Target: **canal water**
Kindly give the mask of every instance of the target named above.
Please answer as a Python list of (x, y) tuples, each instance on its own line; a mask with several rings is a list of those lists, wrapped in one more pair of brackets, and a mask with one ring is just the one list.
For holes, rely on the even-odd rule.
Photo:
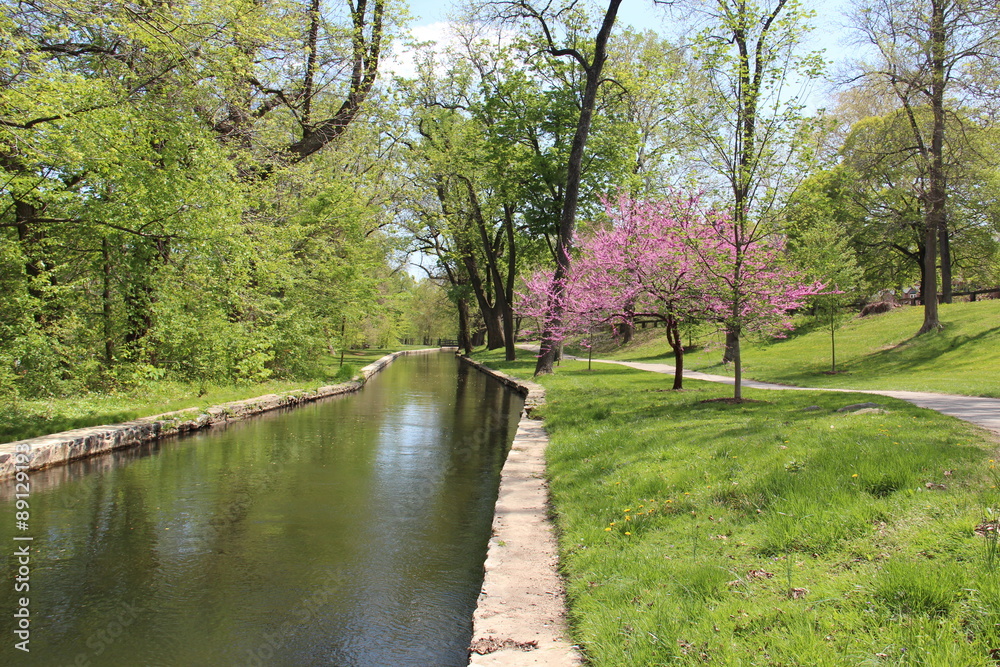
[[(174, 666), (332, 665), (337, 666), (443, 667), (465, 665), (501, 469), (522, 407), (522, 398), (446, 353), (401, 357), (371, 381), (362, 392), (235, 424), (224, 429), (126, 451), (32, 474), (28, 532), (16, 531), (12, 484), (0, 485), (0, 551), (7, 569), (0, 595), (1, 665)], [(18, 566), (14, 536), (31, 536), (29, 592), (15, 592)], [(15, 617), (21, 596), (29, 598), (30, 654), (16, 649)]]

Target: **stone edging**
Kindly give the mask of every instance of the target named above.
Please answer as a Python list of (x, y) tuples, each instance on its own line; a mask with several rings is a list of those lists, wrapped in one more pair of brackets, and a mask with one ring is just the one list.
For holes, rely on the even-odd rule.
[(520, 667), (530, 665), (561, 667), (582, 665), (582, 658), (568, 640), (564, 586), (558, 571), (558, 552), (554, 529), (549, 519), (544, 453), (549, 439), (540, 422), (531, 418), (531, 413), (545, 401), (545, 389), (534, 382), (519, 380), (460, 355), (460, 359), (525, 396), (525, 408), (503, 469), (486, 561), (484, 581), (473, 620), (470, 667)]
[(0, 444), (0, 480), (14, 476), (17, 471), (32, 471), (172, 436), (245, 419), (254, 415), (280, 408), (291, 407), (324, 398), (358, 391), (372, 377), (401, 355), (437, 352), (442, 348), (400, 351), (385, 356), (362, 368), (357, 376), (348, 382), (320, 387), (315, 390), (297, 390), (236, 401), (208, 408), (204, 412), (194, 408), (142, 418), (119, 424), (82, 428), (40, 437)]

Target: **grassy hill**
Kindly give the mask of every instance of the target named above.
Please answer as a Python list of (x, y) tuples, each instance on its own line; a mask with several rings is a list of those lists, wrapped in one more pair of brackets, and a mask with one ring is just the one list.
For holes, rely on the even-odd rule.
[[(866, 389), (884, 389), (930, 391), (981, 396), (1000, 397), (1000, 301), (971, 302), (939, 306), (943, 331), (914, 337), (922, 322), (923, 308), (901, 307), (889, 313), (849, 320), (836, 333), (838, 374), (830, 374), (830, 337), (828, 329), (812, 327), (805, 319), (798, 330), (785, 339), (745, 340), (743, 346), (744, 378), (803, 386)], [(638, 330), (635, 342), (627, 346), (595, 348), (595, 357), (672, 362), (672, 355), (661, 329)], [(721, 334), (694, 336), (696, 348), (685, 356), (685, 368), (730, 376), (733, 371), (721, 364)]]

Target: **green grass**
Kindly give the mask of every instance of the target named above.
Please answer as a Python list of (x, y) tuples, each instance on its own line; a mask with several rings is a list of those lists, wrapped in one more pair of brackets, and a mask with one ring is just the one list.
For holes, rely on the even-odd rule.
[[(944, 330), (915, 337), (922, 322), (923, 308), (903, 307), (882, 315), (851, 319), (836, 332), (838, 374), (830, 375), (830, 339), (828, 329), (804, 327), (785, 339), (743, 342), (744, 377), (765, 381), (816, 387), (928, 391), (981, 396), (1000, 397), (1000, 319), (1000, 300), (940, 305), (940, 315)], [(635, 344), (619, 348), (609, 344), (594, 351), (596, 356), (621, 359), (672, 362), (672, 355), (661, 329), (640, 330)], [(685, 369), (729, 375), (733, 372), (721, 364), (721, 334), (705, 334), (694, 339), (699, 348), (685, 356)]]
[(205, 408), (227, 402), (291, 390), (314, 389), (326, 383), (345, 381), (364, 366), (393, 351), (368, 349), (346, 352), (344, 369), (339, 369), (339, 357), (330, 364), (327, 380), (283, 381), (271, 381), (259, 384), (235, 386), (203, 386), (199, 383), (189, 383), (162, 381), (150, 382), (131, 390), (115, 393), (91, 393), (78, 396), (19, 401), (0, 410), (0, 442), (7, 442), (91, 426), (118, 423), (142, 417), (189, 408)]
[[(672, 392), (669, 377), (601, 364), (588, 373), (585, 362), (564, 362), (554, 375), (542, 378), (549, 400), (541, 410), (552, 439), (547, 455), (552, 498), (560, 534), (561, 563), (567, 582), (573, 636), (593, 665), (611, 667), (669, 665), (996, 665), (1000, 650), (1000, 572), (986, 540), (974, 531), (1000, 503), (994, 459), (997, 443), (970, 425), (892, 399), (879, 398), (887, 414), (836, 413), (835, 408), (872, 397), (818, 392), (745, 391), (754, 402), (737, 405), (704, 401), (731, 395), (728, 387), (689, 380), (686, 391)], [(480, 358), (515, 375), (530, 375), (533, 358), (507, 364), (490, 352)]]

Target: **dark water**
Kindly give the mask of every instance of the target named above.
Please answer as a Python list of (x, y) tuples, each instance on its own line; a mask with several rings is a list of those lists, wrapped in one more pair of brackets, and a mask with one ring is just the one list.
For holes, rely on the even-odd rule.
[[(0, 487), (0, 550), (6, 570), (0, 595), (1, 665), (235, 665), (438, 666), (464, 665), (502, 463), (515, 429), (522, 398), (444, 353), (401, 358), (380, 374), (361, 393), (239, 423), (225, 429), (32, 474), (30, 530), (16, 531), (12, 484)], [(17, 564), (15, 535), (31, 535), (30, 593), (14, 593)], [(30, 602), (30, 654), (14, 649), (17, 600), (26, 595)]]

